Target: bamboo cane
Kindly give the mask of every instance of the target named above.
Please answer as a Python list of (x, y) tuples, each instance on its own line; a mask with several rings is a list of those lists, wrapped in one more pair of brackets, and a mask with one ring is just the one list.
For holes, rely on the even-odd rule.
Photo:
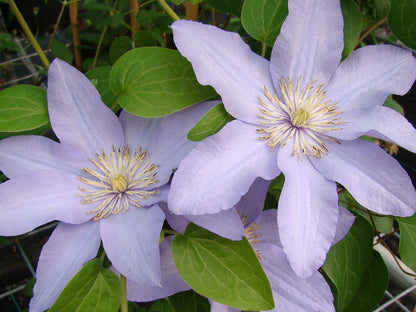
[(75, 65), (77, 69), (81, 70), (82, 61), (82, 57), (80, 47), (81, 43), (79, 35), (79, 26), (77, 17), (78, 13), (77, 8), (77, 0), (71, 0), (69, 3), (69, 8), (70, 22), (72, 27), (73, 41), (74, 51)]

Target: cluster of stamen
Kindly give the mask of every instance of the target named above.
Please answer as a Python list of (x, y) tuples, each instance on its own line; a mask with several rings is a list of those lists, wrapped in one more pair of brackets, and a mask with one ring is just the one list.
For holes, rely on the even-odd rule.
[(324, 134), (332, 130), (341, 130), (335, 126), (341, 124), (338, 108), (336, 104), (332, 104), (326, 98), (327, 92), (323, 90), (323, 85), (314, 86), (316, 81), (311, 82), (306, 87), (301, 87), (301, 76), (294, 88), (293, 81), (282, 78), (279, 84), (281, 99), (276, 95), (271, 94), (265, 86), (264, 91), (268, 101), (264, 100), (261, 96), (257, 96), (261, 105), (260, 122), (261, 126), (259, 127), (258, 132), (264, 134), (260, 138), (268, 141), (268, 146), (272, 149), (277, 146), (283, 146), (293, 139), (293, 148), (292, 155), (298, 155), (300, 159), (302, 154), (310, 156), (320, 157), (329, 152), (324, 141), (327, 139), (337, 141)]
[(90, 159), (91, 163), (94, 165), (93, 169), (89, 168), (80, 168), (86, 173), (88, 177), (77, 177), (80, 181), (89, 186), (90, 188), (78, 187), (83, 193), (79, 195), (83, 197), (81, 202), (85, 204), (100, 202), (99, 207), (87, 212), (95, 215), (92, 220), (97, 220), (108, 217), (113, 214), (127, 211), (130, 205), (138, 207), (142, 207), (140, 202), (155, 194), (159, 194), (159, 190), (151, 190), (151, 186), (159, 181), (156, 178), (157, 170), (159, 166), (150, 163), (150, 157), (148, 153), (140, 148), (131, 153), (129, 146), (115, 148), (113, 145), (112, 152), (108, 155), (103, 152), (100, 154), (96, 153), (96, 160)]
[(262, 257), (259, 250), (255, 249), (254, 246), (257, 243), (261, 242), (260, 235), (256, 234), (256, 232), (259, 228), (259, 225), (256, 223), (252, 223), (250, 226), (246, 227), (247, 223), (246, 218), (247, 220), (247, 216), (242, 217), (242, 222), (245, 228), (244, 231), (244, 235), (247, 239), (253, 248), (254, 251), (258, 259), (262, 260)]

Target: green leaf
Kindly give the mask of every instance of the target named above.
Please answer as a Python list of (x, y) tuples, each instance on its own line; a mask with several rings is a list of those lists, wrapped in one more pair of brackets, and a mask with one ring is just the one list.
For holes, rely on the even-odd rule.
[(101, 29), (105, 27), (105, 26), (113, 28), (115, 28), (122, 25), (124, 22), (124, 13), (116, 13), (108, 16), (103, 19), (103, 20), (98, 23), (97, 23), (96, 27), (97, 29)]
[(10, 33), (2, 32), (0, 32), (0, 52), (12, 53), (16, 53), (20, 51), (20, 49), (16, 42), (13, 39)]
[(190, 223), (185, 230), (185, 234), (176, 236), (172, 242), (172, 253), (177, 269), (186, 282), (197, 292), (220, 303), (244, 310), (268, 310), (274, 307), (270, 285), (264, 272), (249, 242), (244, 238), (238, 242), (226, 239)]
[(176, 311), (169, 301), (166, 299), (162, 299), (155, 301), (149, 309), (148, 312), (176, 312)]
[(381, 19), (386, 16), (388, 15), (390, 8), (390, 0), (375, 0), (374, 2), (376, 11), (376, 15), (377, 19)]
[(191, 290), (185, 292), (181, 292), (169, 297), (170, 302), (176, 311), (185, 312), (210, 312), (210, 304), (207, 298), (204, 297)]
[(157, 47), (144, 47), (131, 50), (122, 56), (114, 65), (110, 75), (110, 85), (113, 90), (118, 96), (119, 103), (122, 108), (133, 114), (144, 117), (158, 117), (166, 115), (203, 101), (215, 95), (215, 91), (210, 87), (200, 85), (197, 81), (191, 65), (178, 51)]
[(62, 42), (56, 39), (55, 38), (52, 42), (51, 47), (51, 51), (54, 56), (70, 64), (73, 62), (74, 58), (72, 51)]
[(392, 95), (389, 95), (386, 100), (384, 104), (383, 105), (392, 109), (393, 109), (398, 112), (402, 115), (404, 115), (404, 111), (402, 106), (396, 101), (394, 100)]
[(362, 28), (362, 24), (360, 7), (352, 0), (341, 0), (341, 4), (342, 12), (344, 20), (344, 48), (342, 54), (342, 58), (345, 59), (354, 49), (357, 44)]
[(85, 1), (80, 3), (83, 9), (88, 10), (95, 10), (105, 12), (109, 12), (113, 11), (113, 7), (104, 3), (100, 3), (90, 2)]
[(115, 112), (121, 109), (117, 101), (117, 95), (111, 90), (110, 85), (109, 78), (112, 67), (110, 66), (104, 66), (93, 69), (89, 71), (85, 74), (91, 81), (94, 85), (100, 94), (103, 102), (111, 109)]
[(109, 56), (111, 64), (113, 64), (124, 54), (128, 51), (132, 49), (133, 47), (132, 43), (128, 37), (124, 36), (120, 36), (115, 39), (112, 44), (109, 51)]
[(19, 135), (42, 135), (51, 129), (50, 123), (47, 124), (35, 129), (26, 131), (10, 132), (0, 132), (0, 140), (1, 140), (8, 137)]
[(91, 312), (95, 311), (100, 312), (116, 312), (120, 304), (120, 284), (118, 276), (113, 272), (108, 269), (102, 267), (100, 259), (94, 259), (86, 264), (72, 279), (67, 285), (48, 312), (61, 312), (86, 311)]
[(176, 5), (179, 5), (185, 1), (186, 0), (168, 0), (168, 2), (170, 2)]
[(17, 132), (31, 130), (47, 125), (49, 122), (49, 118), (47, 109), (46, 90), (39, 87), (28, 85), (17, 85), (0, 91), (0, 132)]
[(243, 4), (244, 0), (206, 0), (206, 2), (214, 8), (222, 12), (233, 14), (236, 16), (240, 17)]
[(195, 125), (187, 134), (187, 138), (192, 141), (200, 141), (207, 137), (212, 135), (218, 132), (225, 124), (234, 118), (225, 110), (224, 105), (220, 103), (209, 110)]
[(391, 0), (391, 4), (389, 13), (388, 18), (388, 23), (390, 28), (396, 37), (406, 45), (416, 50), (416, 0)]
[(242, 25), (249, 35), (258, 40), (265, 43), (269, 46), (273, 46), (275, 40), (280, 31), (280, 28), (288, 13), (288, 5), (287, 0), (246, 0), (243, 6), (241, 16)]
[(137, 32), (136, 32), (134, 36), (134, 46), (135, 48), (149, 46), (157, 46), (158, 41), (157, 40), (151, 33), (147, 31), (142, 30)]
[(9, 238), (7, 237), (0, 236), (0, 246), (2, 246), (11, 244), (11, 242)]
[(147, 28), (153, 25), (156, 19), (164, 16), (164, 14), (158, 11), (152, 10), (140, 10), (138, 14), (135, 16), (139, 24), (140, 22), (141, 27), (143, 26)]
[(366, 220), (357, 215), (354, 224), (346, 236), (339, 242), (330, 249), (323, 267), (325, 274), (331, 281), (337, 290), (334, 296), (334, 302), (337, 312), (343, 311), (347, 312), (346, 308), (352, 301), (360, 285), (365, 274), (366, 267), (371, 260), (372, 252), (373, 232), (371, 227)]
[(381, 256), (377, 251), (373, 250), (372, 259), (368, 263), (364, 275), (354, 298), (344, 310), (344, 311), (365, 312), (372, 311), (375, 306), (380, 302), (384, 295), (389, 281), (389, 272)]
[(30, 298), (33, 297), (33, 288), (36, 281), (36, 280), (37, 279), (33, 278), (26, 283), (23, 290), (22, 289), (22, 293), (26, 296)]
[(416, 247), (416, 214), (411, 217), (405, 218), (395, 218), (399, 225), (400, 233), (400, 237), (399, 250), (400, 256), (404, 263), (410, 267), (411, 269), (416, 270), (416, 251), (415, 253)]
[(382, 233), (390, 233), (393, 229), (393, 218), (388, 215), (380, 215), (378, 216), (359, 204), (347, 190), (343, 190), (343, 191), (339, 193), (339, 204), (344, 207), (348, 209), (353, 211), (366, 219), (371, 226), (375, 225), (376, 230)]

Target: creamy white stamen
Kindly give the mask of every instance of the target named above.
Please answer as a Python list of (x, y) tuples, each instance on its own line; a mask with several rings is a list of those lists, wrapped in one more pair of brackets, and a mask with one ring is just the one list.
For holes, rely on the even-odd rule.
[(254, 245), (260, 242), (261, 242), (260, 235), (255, 232), (259, 229), (259, 225), (257, 223), (253, 223), (250, 225), (246, 227), (247, 223), (246, 218), (247, 220), (247, 216), (242, 217), (242, 222), (244, 226), (244, 235), (252, 246), (257, 258), (261, 260), (262, 258), (260, 251), (254, 248)]
[(149, 154), (140, 148), (131, 153), (129, 146), (115, 148), (113, 145), (112, 152), (108, 155), (103, 152), (100, 154), (96, 153), (96, 159), (90, 159), (93, 169), (89, 168), (81, 168), (89, 177), (79, 176), (78, 179), (90, 187), (87, 189), (80, 186), (79, 188), (83, 193), (79, 195), (83, 197), (81, 203), (86, 204), (100, 202), (99, 206), (86, 213), (95, 214), (92, 220), (98, 220), (123, 211), (124, 213), (131, 205), (142, 208), (141, 201), (145, 200), (150, 196), (161, 193), (157, 190), (151, 190), (151, 186), (158, 182), (156, 176), (159, 165), (151, 164)]
[(342, 112), (338, 111), (337, 104), (332, 104), (326, 97), (327, 92), (323, 90), (324, 85), (314, 86), (315, 81), (311, 82), (305, 87), (301, 88), (301, 76), (297, 82), (296, 87), (293, 86), (293, 81), (282, 78), (279, 84), (281, 95), (281, 99), (276, 95), (272, 95), (266, 87), (263, 89), (268, 101), (265, 101), (259, 94), (258, 99), (261, 105), (260, 122), (261, 125), (257, 131), (263, 134), (260, 138), (268, 141), (268, 146), (272, 149), (277, 146), (283, 146), (293, 139), (293, 148), (292, 155), (298, 155), (299, 159), (304, 154), (310, 156), (321, 157), (329, 152), (325, 144), (325, 140), (336, 140), (326, 135), (326, 132), (334, 130), (341, 130), (336, 125), (342, 124), (339, 116)]

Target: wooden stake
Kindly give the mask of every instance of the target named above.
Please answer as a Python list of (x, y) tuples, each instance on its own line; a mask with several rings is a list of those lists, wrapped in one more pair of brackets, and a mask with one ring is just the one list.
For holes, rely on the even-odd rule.
[(134, 36), (137, 31), (139, 31), (140, 27), (139, 23), (137, 21), (136, 16), (139, 11), (139, 4), (138, 0), (129, 0), (130, 8), (130, 12), (129, 17), (130, 15), (131, 36), (131, 40), (134, 40)]
[(194, 3), (188, 2), (186, 2), (186, 19), (191, 20), (197, 21), (199, 16), (199, 5)]
[(79, 35), (79, 26), (77, 16), (77, 1), (79, 0), (70, 0), (69, 4), (69, 8), (70, 22), (72, 27), (73, 41), (74, 51), (75, 65), (78, 70), (81, 70), (82, 62), (82, 58), (81, 51), (79, 47), (81, 43)]

